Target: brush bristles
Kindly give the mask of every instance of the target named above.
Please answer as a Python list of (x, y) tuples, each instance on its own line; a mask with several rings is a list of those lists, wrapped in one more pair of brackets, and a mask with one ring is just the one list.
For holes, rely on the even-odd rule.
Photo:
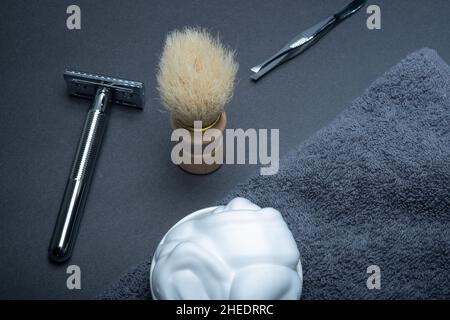
[(193, 28), (186, 28), (181, 31), (174, 31), (168, 34), (159, 66), (157, 78), (159, 90), (162, 102), (167, 109), (173, 113), (176, 118), (184, 124), (192, 126), (194, 121), (202, 121), (205, 126), (216, 120), (224, 110), (225, 105), (230, 101), (233, 93), (235, 76), (239, 67), (234, 59), (234, 53), (222, 45), (218, 38), (212, 37), (206, 30)]

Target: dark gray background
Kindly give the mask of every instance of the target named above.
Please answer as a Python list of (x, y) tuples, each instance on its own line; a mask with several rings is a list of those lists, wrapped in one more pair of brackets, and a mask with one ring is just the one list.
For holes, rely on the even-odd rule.
[[(186, 214), (214, 203), (234, 185), (260, 169), (256, 166), (225, 166), (210, 176), (193, 176), (182, 171), (170, 162), (170, 132), (167, 114), (159, 102), (156, 88), (155, 71), (166, 33), (182, 26), (203, 26), (220, 35), (223, 41), (236, 49), (240, 69), (234, 98), (228, 109), (229, 128), (279, 128), (282, 154), (305, 139), (332, 119), (369, 85), (378, 76), (410, 52), (425, 46), (435, 48), (445, 60), (450, 61), (450, 0), (423, 1), (399, 0), (367, 2), (380, 5), (382, 12), (382, 30), (367, 30), (365, 9), (339, 26), (309, 51), (281, 67), (256, 84), (249, 80), (249, 68), (263, 60), (298, 33), (346, 5), (349, 0), (233, 1), (214, 0), (128, 1), (2, 1), (0, 12), (0, 265), (0, 298), (89, 298), (95, 296), (131, 266), (150, 256), (166, 230)], [(82, 272), (82, 290), (69, 291), (66, 287), (66, 265), (56, 266), (48, 262), (46, 252), (68, 173), (89, 103), (66, 95), (62, 74), (65, 66), (144, 81), (147, 89), (147, 103), (144, 113), (114, 105), (73, 257), (70, 263), (80, 265)], [(66, 7), (71, 4), (80, 5), (82, 12), (82, 30), (70, 32), (66, 27)]]

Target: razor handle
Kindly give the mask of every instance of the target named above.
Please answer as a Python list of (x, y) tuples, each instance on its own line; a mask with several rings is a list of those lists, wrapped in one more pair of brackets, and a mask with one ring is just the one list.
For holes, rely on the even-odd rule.
[(48, 255), (50, 260), (54, 262), (61, 263), (66, 261), (71, 258), (79, 227), (84, 210), (97, 158), (101, 145), (104, 132), (106, 128), (107, 113), (106, 113), (110, 94), (108, 88), (100, 87), (97, 91), (93, 105), (88, 112), (80, 139), (67, 183), (65, 189), (59, 212), (50, 243)]

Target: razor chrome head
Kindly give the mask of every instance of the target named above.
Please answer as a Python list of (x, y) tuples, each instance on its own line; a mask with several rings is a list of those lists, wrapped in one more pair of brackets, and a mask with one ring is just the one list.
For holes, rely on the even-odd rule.
[(63, 75), (66, 82), (69, 93), (74, 96), (90, 99), (94, 99), (99, 88), (103, 87), (110, 89), (112, 102), (121, 105), (143, 109), (145, 101), (144, 96), (144, 86), (142, 82), (115, 78), (108, 76), (77, 71), (71, 70), (66, 70)]

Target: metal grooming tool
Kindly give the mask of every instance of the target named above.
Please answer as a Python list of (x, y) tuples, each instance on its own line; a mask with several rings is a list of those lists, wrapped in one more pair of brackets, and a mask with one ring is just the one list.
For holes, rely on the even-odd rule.
[(356, 12), (364, 6), (367, 0), (354, 0), (340, 11), (329, 17), (298, 35), (287, 44), (278, 52), (270, 58), (262, 63), (250, 69), (252, 72), (251, 79), (256, 81), (275, 68), (285, 62), (293, 58), (307, 49), (317, 42), (322, 37), (341, 22)]
[(69, 94), (79, 97), (94, 100), (93, 104), (88, 112), (67, 183), (50, 244), (48, 254), (51, 261), (60, 263), (66, 261), (71, 257), (85, 205), (97, 158), (101, 145), (107, 122), (107, 115), (110, 104), (117, 104), (140, 109), (144, 107), (144, 86), (142, 82), (118, 79), (107, 76), (69, 70), (65, 70), (64, 75)]

